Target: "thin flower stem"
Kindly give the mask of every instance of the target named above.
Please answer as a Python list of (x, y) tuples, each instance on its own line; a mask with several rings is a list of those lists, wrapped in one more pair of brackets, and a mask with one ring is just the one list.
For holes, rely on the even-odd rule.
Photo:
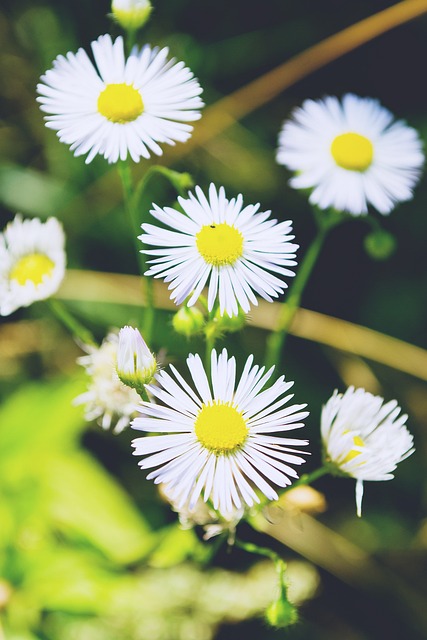
[(205, 334), (206, 339), (205, 362), (205, 368), (208, 378), (210, 378), (211, 362), (211, 353), (215, 345), (216, 337), (214, 333), (209, 334)]
[(63, 303), (57, 299), (51, 298), (45, 301), (53, 314), (70, 332), (75, 339), (82, 344), (87, 345), (98, 346), (91, 332), (83, 325), (71, 314)]
[(272, 560), (277, 567), (283, 566), (284, 562), (280, 556), (277, 553), (270, 549), (265, 547), (261, 547), (253, 543), (248, 542), (244, 542), (236, 538), (234, 544), (238, 547), (244, 550), (249, 553), (253, 554), (260, 555), (267, 557)]
[(140, 396), (143, 401), (149, 403), (151, 402), (149, 397), (148, 394), (147, 390), (146, 390), (144, 385), (141, 385), (137, 390)]
[(306, 253), (289, 290), (286, 301), (281, 307), (279, 318), (276, 329), (270, 335), (267, 340), (266, 358), (265, 363), (267, 368), (279, 364), (281, 352), (294, 317), (300, 305), (302, 294), (315, 264), (323, 244), (327, 231), (325, 227), (320, 227), (316, 236)]
[(126, 48), (128, 56), (131, 54), (133, 48), (136, 43), (137, 30), (135, 29), (128, 29), (126, 33), (126, 38), (125, 40), (126, 44)]
[(299, 486), (306, 486), (311, 485), (314, 481), (323, 476), (330, 473), (330, 467), (327, 465), (325, 465), (309, 473), (303, 475), (296, 481), (290, 485), (284, 488), (281, 494), (285, 493)]
[(122, 184), (125, 208), (129, 217), (140, 274), (144, 278), (145, 286), (146, 305), (145, 307), (143, 327), (144, 337), (147, 343), (151, 342), (154, 323), (154, 313), (155, 315), (154, 305), (153, 284), (151, 279), (144, 277), (145, 267), (145, 257), (140, 251), (142, 245), (138, 239), (138, 236), (141, 232), (136, 210), (134, 206), (134, 191), (131, 170), (128, 162), (121, 160), (118, 164), (118, 171)]
[(347, 216), (334, 211), (328, 211), (320, 212), (314, 211), (318, 229), (316, 236), (306, 253), (302, 262), (297, 269), (297, 273), (289, 289), (286, 302), (282, 303), (277, 326), (267, 339), (266, 357), (265, 362), (267, 368), (279, 364), (282, 350), (291, 325), (297, 311), (300, 305), (303, 292), (311, 274), (329, 230), (346, 220)]
[[(331, 472), (331, 469), (329, 465), (326, 464), (309, 473), (303, 475), (297, 480), (290, 485), (286, 486), (280, 493), (279, 497), (297, 487), (302, 486), (306, 486), (311, 485), (314, 481), (323, 476)], [(261, 511), (262, 509), (270, 504), (270, 502), (267, 498), (263, 498), (259, 503), (257, 511)]]

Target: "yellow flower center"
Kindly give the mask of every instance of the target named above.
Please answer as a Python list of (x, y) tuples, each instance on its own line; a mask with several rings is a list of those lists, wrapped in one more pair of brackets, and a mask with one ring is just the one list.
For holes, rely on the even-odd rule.
[(198, 415), (195, 424), (195, 433), (199, 441), (204, 447), (218, 455), (219, 454), (230, 453), (236, 450), (242, 446), (247, 438), (248, 428), (242, 414), (236, 408), (229, 404), (216, 401), (212, 404), (203, 406)]
[(112, 122), (122, 124), (133, 121), (139, 117), (144, 112), (144, 104), (140, 93), (132, 85), (121, 83), (119, 84), (108, 84), (99, 96), (97, 105), (99, 113)]
[(9, 276), (11, 280), (15, 280), (20, 285), (25, 285), (27, 281), (31, 281), (35, 286), (39, 286), (43, 281), (45, 277), (51, 276), (55, 265), (46, 255), (34, 253), (25, 256), (18, 261), (11, 271)]
[(374, 150), (371, 141), (366, 137), (356, 133), (349, 132), (340, 135), (335, 138), (331, 145), (331, 153), (337, 165), (347, 170), (363, 172), (367, 170), (372, 163)]
[[(352, 460), (361, 454), (361, 451), (356, 450), (352, 449), (345, 457), (342, 463), (346, 463)], [(354, 436), (353, 439), (353, 444), (357, 446), (362, 447), (365, 445), (364, 441), (358, 436)]]
[(199, 252), (206, 262), (215, 266), (233, 265), (243, 254), (243, 237), (239, 230), (232, 226), (226, 223), (214, 224), (203, 226), (196, 236), (196, 244)]

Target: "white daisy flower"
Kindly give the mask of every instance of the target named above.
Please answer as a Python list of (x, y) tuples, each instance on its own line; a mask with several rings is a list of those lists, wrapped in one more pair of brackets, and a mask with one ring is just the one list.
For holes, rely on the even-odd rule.
[(20, 215), (16, 215), (13, 221), (9, 223), (0, 235), (0, 315), (5, 316), (10, 314), (18, 308), (28, 306), (36, 301), (48, 298), (58, 290), (65, 274), (66, 257), (64, 248), (65, 238), (62, 226), (56, 218), (49, 218), (45, 223), (36, 218), (23, 220)]
[(291, 243), (294, 238), (290, 221), (282, 222), (269, 218), (270, 211), (257, 213), (260, 204), (243, 206), (242, 194), (228, 201), (222, 186), (218, 191), (212, 183), (209, 189), (209, 201), (199, 186), (195, 188), (196, 195), (189, 192), (189, 199), (177, 198), (184, 213), (168, 207), (162, 209), (155, 204), (151, 214), (174, 231), (147, 224), (141, 226), (145, 233), (138, 237), (145, 245), (158, 245), (160, 249), (141, 251), (158, 257), (150, 261), (151, 267), (145, 274), (164, 278), (172, 291), (171, 298), (179, 306), (189, 295), (188, 306), (192, 306), (197, 300), (209, 279), (208, 307), (211, 311), (218, 295), (221, 315), (236, 316), (239, 312), (238, 304), (246, 314), (250, 309), (250, 304), (257, 305), (256, 293), (269, 301), (283, 293), (287, 285), (281, 276), (295, 276), (294, 272), (288, 268), (296, 265), (295, 255), (298, 245)]
[(167, 59), (168, 49), (151, 48), (148, 44), (140, 50), (134, 47), (129, 58), (125, 59), (123, 38), (119, 37), (113, 42), (109, 35), (103, 35), (91, 44), (96, 67), (84, 50), (57, 57), (52, 68), (43, 75), (37, 87), (42, 111), (46, 112), (46, 126), (56, 131), (60, 141), (68, 144), (76, 156), (87, 154), (86, 163), (90, 163), (98, 153), (112, 164), (129, 156), (137, 163), (141, 157), (149, 158), (152, 152), (161, 156), (162, 150), (158, 143), (174, 145), (175, 141), (184, 142), (191, 136), (192, 126), (186, 123), (200, 119), (199, 110), (203, 105), (199, 95), (202, 89), (190, 70), (181, 62)]
[(284, 123), (279, 135), (277, 161), (296, 173), (290, 181), (291, 186), (298, 189), (312, 189), (309, 201), (322, 209), (332, 208), (355, 215), (366, 214), (369, 203), (383, 214), (388, 214), (398, 202), (412, 199), (412, 190), (419, 178), (424, 160), (421, 142), (416, 131), (401, 121), (393, 122), (393, 115), (376, 100), (346, 93), (341, 102), (335, 97), (326, 97), (322, 100), (305, 100), (302, 105), (294, 111), (292, 118)]
[(405, 426), (408, 415), (399, 415), (401, 410), (395, 399), (385, 404), (382, 397), (373, 395), (360, 388), (349, 387), (344, 394), (339, 394), (336, 390), (323, 408), (321, 418), (321, 432), (325, 462), (335, 468), (336, 472), (356, 478), (356, 495), (357, 515), (361, 517), (361, 510), (364, 481), (382, 481), (392, 479), (397, 464), (408, 457), (414, 452), (412, 436)]
[(89, 355), (78, 358), (77, 362), (85, 368), (87, 373), (91, 378), (86, 392), (75, 398), (74, 405), (85, 405), (85, 419), (89, 421), (95, 420), (106, 430), (113, 427), (113, 433), (120, 433), (129, 425), (131, 420), (136, 414), (136, 406), (140, 400), (138, 393), (134, 389), (127, 386), (121, 382), (116, 372), (118, 344), (118, 335), (114, 332), (110, 332), (103, 341), (99, 348), (88, 346), (84, 347)]
[(148, 474), (147, 479), (153, 479), (155, 483), (164, 483), (169, 497), (180, 508), (188, 504), (188, 509), (193, 509), (202, 493), (205, 501), (212, 500), (213, 507), (226, 517), (236, 510), (260, 501), (256, 489), (270, 500), (276, 500), (278, 495), (270, 483), (283, 487), (291, 484), (291, 480), (299, 477), (291, 465), (299, 465), (306, 461), (298, 454), (305, 453), (293, 447), (307, 445), (308, 441), (277, 436), (286, 431), (304, 426), (301, 421), (308, 415), (305, 404), (283, 407), (292, 398), (292, 394), (279, 399), (294, 384), (281, 377), (270, 387), (263, 389), (273, 373), (274, 367), (266, 372), (264, 367), (253, 366), (253, 355), (248, 358), (240, 380), (236, 388), (236, 362), (224, 349), (219, 356), (212, 349), (211, 358), (211, 385), (199, 356), (190, 354), (187, 363), (196, 391), (185, 380), (171, 364), (172, 376), (164, 370), (156, 375), (158, 386), (146, 387), (162, 404), (143, 403), (138, 410), (142, 415), (133, 420), (132, 428), (156, 434), (150, 437), (137, 438), (133, 441), (134, 455), (145, 456), (138, 464), (144, 469), (157, 468)]
[(117, 352), (117, 364), (116, 368), (118, 376), (124, 384), (136, 389), (140, 393), (144, 386), (152, 380), (157, 368), (157, 362), (138, 330), (129, 326), (124, 326), (119, 333), (119, 340)]

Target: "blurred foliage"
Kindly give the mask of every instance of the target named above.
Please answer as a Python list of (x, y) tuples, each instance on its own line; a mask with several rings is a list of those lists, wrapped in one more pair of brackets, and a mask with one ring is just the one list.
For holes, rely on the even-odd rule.
[[(39, 304), (0, 321), (0, 564), (0, 640), (181, 640), (227, 640), (241, 635), (256, 640), (284, 637), (261, 621), (262, 613), (275, 596), (274, 569), (234, 549), (229, 552), (214, 542), (200, 542), (199, 531), (182, 530), (170, 510), (140, 472), (130, 453), (130, 432), (117, 437), (88, 425), (72, 402), (86, 384), (74, 361), (82, 352)], [(323, 478), (317, 485), (329, 504), (315, 519), (295, 507), (283, 506), (283, 513), (268, 514), (275, 532), (274, 549), (288, 560), (291, 601), (303, 604), (298, 625), (286, 632), (288, 640), (401, 640), (420, 640), (427, 635), (425, 614), (427, 546), (425, 457), (427, 452), (427, 398), (425, 382), (357, 355), (291, 336), (283, 363), (287, 378), (295, 379), (298, 402), (308, 397), (311, 413), (307, 431), (312, 443), (312, 468), (319, 460), (319, 410), (333, 389), (353, 383), (399, 401), (408, 413), (418, 452), (399, 469), (392, 483), (369, 483), (362, 521), (355, 519), (352, 481)], [(3, 0), (0, 12), (0, 102), (0, 198), (1, 228), (19, 211), (30, 216), (58, 216), (65, 226), (69, 267), (116, 273), (137, 273), (117, 172), (98, 158), (88, 166), (45, 128), (34, 96), (38, 79), (57, 55), (88, 44), (103, 32), (120, 33), (108, 17), (108, 1)], [(427, 141), (427, 89), (418, 70), (427, 53), (427, 19), (426, 15), (384, 34), (311, 74), (199, 147), (166, 150), (159, 163), (190, 175), (196, 184), (221, 183), (231, 195), (243, 191), (246, 203), (259, 201), (279, 219), (292, 219), (302, 254), (315, 232), (306, 198), (286, 186), (288, 175), (274, 161), (277, 133), (283, 120), (304, 98), (349, 92), (376, 97), (396, 115), (407, 120)], [(141, 40), (170, 47), (172, 54), (190, 66), (204, 87), (204, 100), (209, 105), (334, 33), (394, 3), (385, 0), (357, 1), (270, 0), (266, 3), (174, 1), (158, 0)], [(427, 263), (425, 256), (427, 189), (424, 176), (412, 200), (381, 221), (385, 236), (364, 242), (371, 229), (360, 219), (334, 229), (324, 248), (302, 301), (311, 310), (355, 322), (426, 349)], [(75, 300), (66, 303), (102, 340), (108, 328), (139, 321), (139, 306)], [(152, 349), (161, 350), (164, 358), (182, 360), (190, 348), (199, 351), (203, 343), (171, 334), (172, 313), (164, 309), (159, 315)], [(240, 360), (249, 352), (262, 359), (266, 332), (255, 326), (224, 340)], [(163, 179), (152, 179), (143, 200), (169, 204), (177, 196)], [(363, 245), (384, 253), (384, 239), (395, 237), (395, 251), (384, 261), (371, 260)], [(256, 533), (243, 524), (241, 536), (266, 545), (266, 519)], [(134, 167), (137, 180), (154, 162)]]

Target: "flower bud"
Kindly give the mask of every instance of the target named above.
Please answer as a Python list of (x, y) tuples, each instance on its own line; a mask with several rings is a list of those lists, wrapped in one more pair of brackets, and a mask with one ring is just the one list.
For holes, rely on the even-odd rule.
[(144, 390), (144, 385), (149, 383), (152, 379), (156, 371), (157, 365), (155, 357), (149, 350), (139, 331), (129, 326), (124, 326), (119, 333), (119, 342), (117, 352), (117, 363), (116, 367), (117, 373), (122, 383), (133, 388), (140, 394)]
[(232, 333), (238, 331), (244, 327), (246, 322), (246, 315), (243, 310), (239, 306), (238, 315), (232, 316), (231, 317), (226, 314), (222, 315), (220, 314), (220, 310), (218, 309), (215, 315), (215, 320), (218, 324), (219, 330)]
[(295, 607), (283, 595), (268, 606), (265, 614), (267, 622), (273, 627), (278, 628), (285, 628), (297, 622), (298, 618), (298, 613)]
[(173, 316), (172, 325), (176, 332), (187, 337), (190, 337), (200, 332), (204, 326), (205, 322), (205, 319), (202, 312), (198, 309), (194, 307), (183, 307)]
[(364, 246), (366, 251), (371, 258), (378, 260), (386, 260), (392, 255), (396, 248), (397, 242), (394, 236), (386, 230), (378, 229), (373, 231), (367, 235), (364, 241)]
[(142, 27), (148, 19), (152, 9), (152, 6), (149, 0), (112, 0), (112, 15), (122, 28), (129, 31), (134, 31)]

